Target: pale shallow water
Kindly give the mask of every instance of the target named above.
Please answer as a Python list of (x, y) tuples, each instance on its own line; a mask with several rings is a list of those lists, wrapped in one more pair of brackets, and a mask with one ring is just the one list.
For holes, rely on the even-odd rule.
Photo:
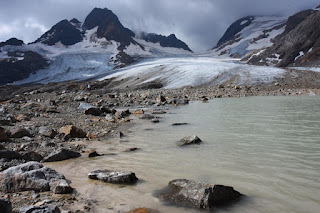
[[(84, 157), (66, 162), (47, 164), (65, 174), (75, 188), (84, 196), (97, 200), (99, 204), (98, 212), (124, 212), (133, 208), (144, 206), (156, 209), (162, 212), (199, 212), (192, 210), (165, 205), (151, 194), (156, 190), (165, 187), (171, 179), (183, 178), (215, 184), (222, 184), (232, 186), (240, 192), (247, 195), (244, 200), (230, 207), (216, 210), (220, 213), (233, 212), (265, 213), (276, 212), (285, 212), (308, 213), (319, 212), (320, 206), (320, 97), (251, 97), (236, 99), (216, 99), (207, 103), (197, 102), (169, 110), (167, 114), (161, 115), (161, 123), (152, 125), (149, 121), (134, 120), (135, 125), (128, 130), (123, 132), (127, 135), (124, 139), (113, 140), (111, 145), (101, 142), (89, 144), (89, 147), (97, 148), (98, 152), (115, 152), (128, 147), (138, 147), (142, 150), (131, 153), (121, 153), (115, 156), (108, 156), (100, 157), (90, 160)], [(141, 182), (134, 186), (122, 187), (88, 180), (85, 174), (96, 169), (102, 169), (129, 170), (134, 171)], [(181, 148), (175, 143), (185, 136), (197, 134), (204, 142), (204, 144)], [(187, 122), (191, 125), (171, 127), (171, 124), (177, 122)]]

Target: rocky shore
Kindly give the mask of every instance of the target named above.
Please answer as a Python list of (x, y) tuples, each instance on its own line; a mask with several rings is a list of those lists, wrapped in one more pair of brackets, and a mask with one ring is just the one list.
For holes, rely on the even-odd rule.
[[(32, 85), (20, 87), (7, 85), (0, 87), (0, 184), (0, 207), (7, 208), (10, 199), (13, 212), (34, 212), (29, 208), (40, 209), (49, 208), (45, 212), (71, 212), (94, 212), (95, 202), (82, 198), (63, 175), (42, 165), (41, 163), (61, 161), (79, 157), (84, 154), (93, 157), (108, 153), (98, 153), (94, 150), (87, 149), (87, 144), (91, 141), (99, 141), (106, 140), (111, 137), (121, 138), (123, 134), (119, 128), (130, 123), (130, 114), (135, 114), (142, 119), (148, 119), (152, 122), (158, 122), (157, 114), (165, 113), (164, 107), (188, 104), (191, 101), (206, 101), (217, 98), (257, 96), (320, 95), (320, 83), (315, 79), (320, 79), (320, 73), (303, 71), (288, 70), (284, 77), (266, 85), (236, 85), (231, 81), (215, 86), (190, 87), (166, 90), (159, 82), (152, 82), (132, 88), (112, 89), (118, 82), (110, 80), (90, 82), (90, 89), (87, 82), (74, 82), (52, 83), (45, 85)], [(93, 179), (105, 180), (109, 182), (122, 183), (115, 174), (124, 174), (118, 171), (100, 171), (100, 176), (95, 175)], [(132, 176), (129, 182), (135, 182), (138, 178)], [(132, 148), (124, 151), (131, 152), (138, 148)], [(147, 210), (135, 212), (153, 212)]]

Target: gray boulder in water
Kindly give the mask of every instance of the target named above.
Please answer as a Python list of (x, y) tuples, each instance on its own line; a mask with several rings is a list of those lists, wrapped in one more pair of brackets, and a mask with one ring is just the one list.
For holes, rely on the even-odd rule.
[(128, 171), (119, 171), (121, 172), (106, 170), (96, 170), (98, 171), (94, 171), (88, 174), (88, 177), (91, 179), (99, 180), (105, 182), (119, 184), (132, 184), (136, 183), (138, 179), (135, 174), (135, 173)]
[(226, 205), (238, 200), (243, 195), (237, 191), (235, 191), (232, 187), (220, 185), (213, 185), (205, 183), (198, 183), (194, 181), (183, 179), (178, 179), (169, 182), (169, 186), (165, 189), (163, 193), (160, 193), (160, 198), (161, 198), (172, 203), (187, 207), (205, 209), (211, 209), (218, 206)]
[(193, 144), (199, 144), (203, 141), (200, 138), (195, 135), (193, 136), (186, 137), (182, 139), (179, 141), (179, 145), (182, 146)]

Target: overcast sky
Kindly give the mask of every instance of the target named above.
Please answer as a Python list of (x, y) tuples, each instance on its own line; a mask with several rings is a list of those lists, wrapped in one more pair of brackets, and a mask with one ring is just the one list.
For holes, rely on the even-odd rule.
[(117, 15), (124, 26), (136, 31), (141, 31), (152, 32), (167, 35), (174, 33), (179, 38), (188, 44), (190, 48), (196, 51), (202, 51), (213, 47), (231, 23), (242, 17), (250, 15), (269, 15), (288, 16), (304, 9), (308, 9), (320, 5), (320, 0), (1, 0), (0, 15), (0, 42), (12, 37), (16, 37), (27, 42), (34, 41), (55, 24), (63, 19), (77, 18), (82, 22), (94, 7), (106, 7), (111, 10)]

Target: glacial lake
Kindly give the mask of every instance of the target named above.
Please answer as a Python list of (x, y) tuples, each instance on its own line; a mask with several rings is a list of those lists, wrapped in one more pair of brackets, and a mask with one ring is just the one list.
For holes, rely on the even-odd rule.
[[(198, 210), (166, 205), (153, 196), (154, 191), (165, 187), (170, 180), (182, 178), (213, 184), (219, 184), (231, 186), (247, 196), (241, 201), (229, 207), (214, 210), (219, 213), (236, 213), (240, 212), (253, 213), (287, 212), (304, 213), (320, 212), (320, 97), (258, 97), (219, 99), (215, 99), (206, 103), (195, 102), (188, 105), (171, 108), (163, 115), (159, 115), (161, 123), (155, 124), (137, 119), (132, 119), (133, 126), (123, 131), (126, 137), (109, 141), (93, 142), (88, 142), (89, 147), (96, 148), (99, 153), (114, 152), (119, 154), (112, 156), (104, 156), (89, 160), (86, 156), (65, 162), (45, 164), (62, 172), (82, 196), (97, 200), (97, 212), (124, 212), (139, 207), (148, 207), (164, 212), (180, 213), (185, 212), (201, 212)], [(97, 169), (129, 170), (135, 172), (140, 181), (136, 186), (126, 186), (113, 185), (87, 179), (87, 173)], [(196, 135), (204, 141), (201, 145), (194, 145), (187, 147), (178, 147), (176, 142), (182, 138), (191, 135)], [(141, 149), (135, 152), (125, 153), (119, 151), (130, 147), (137, 147)], [(185, 126), (171, 126), (171, 123), (185, 122), (190, 124)]]

